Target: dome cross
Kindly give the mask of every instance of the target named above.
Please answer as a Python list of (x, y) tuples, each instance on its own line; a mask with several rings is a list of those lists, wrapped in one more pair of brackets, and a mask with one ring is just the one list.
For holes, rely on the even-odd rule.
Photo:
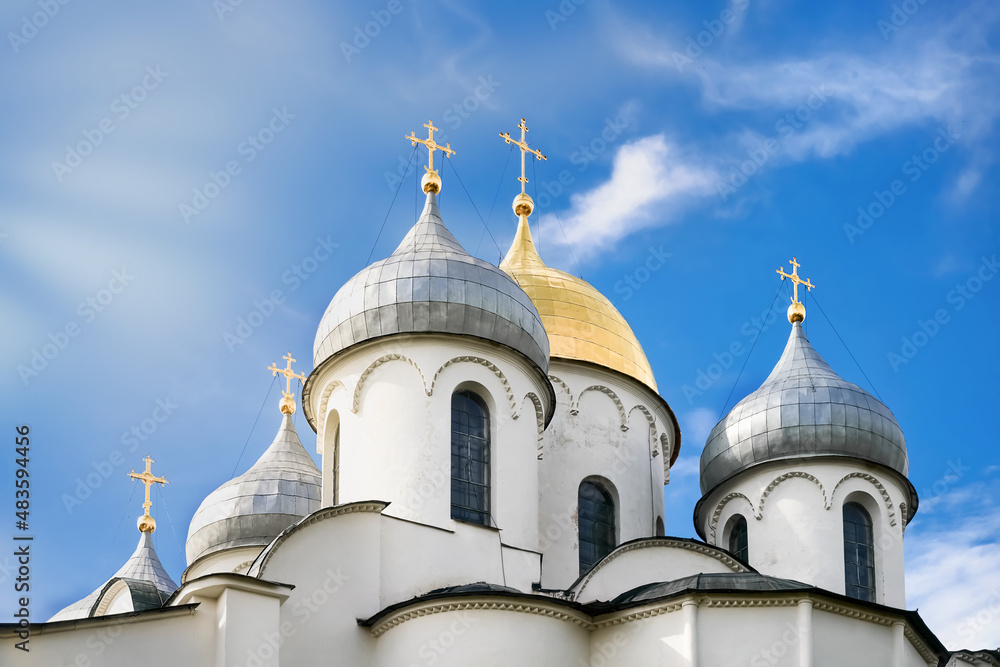
[(793, 268), (791, 275), (779, 267), (776, 272), (781, 276), (782, 282), (787, 278), (791, 280), (793, 284), (793, 295), (791, 299), (792, 303), (788, 310), (788, 318), (791, 323), (802, 322), (805, 317), (805, 307), (799, 302), (797, 289), (799, 285), (804, 286), (808, 292), (815, 287), (808, 279), (803, 280), (797, 273), (797, 269), (801, 266), (795, 257), (790, 262)]
[(526, 134), (528, 130), (525, 119), (523, 117), (517, 127), (521, 130), (521, 138), (518, 140), (510, 136), (508, 132), (500, 133), (500, 137), (504, 139), (507, 144), (513, 144), (520, 149), (521, 157), (521, 175), (518, 179), (521, 184), (521, 194), (515, 198), (514, 205), (515, 213), (520, 216), (521, 214), (530, 215), (533, 208), (533, 203), (529, 195), (526, 194), (525, 187), (528, 182), (525, 173), (525, 154), (529, 153), (535, 156), (536, 160), (547, 160), (547, 157), (540, 152), (540, 150), (530, 148), (526, 140)]
[(428, 131), (428, 139), (423, 139), (416, 137), (414, 132), (411, 131), (410, 135), (403, 137), (411, 141), (411, 145), (415, 147), (419, 143), (425, 145), (428, 149), (429, 155), (428, 164), (425, 168), (426, 173), (422, 180), (422, 188), (425, 193), (434, 192), (440, 192), (441, 180), (439, 173), (434, 168), (434, 154), (435, 150), (441, 150), (447, 158), (456, 153), (447, 142), (443, 147), (434, 140), (434, 132), (440, 129), (434, 126), (433, 121), (429, 120), (424, 126)]
[(289, 352), (282, 357), (287, 363), (284, 369), (279, 368), (273, 363), (266, 369), (272, 371), (273, 378), (280, 373), (286, 377), (286, 388), (283, 392), (283, 397), (280, 405), (280, 409), (283, 414), (292, 414), (295, 410), (295, 404), (294, 395), (291, 391), (291, 381), (294, 377), (304, 382), (305, 378), (304, 374), (295, 374), (291, 367), (292, 363), (296, 361)]
[(138, 527), (141, 533), (152, 533), (155, 529), (155, 521), (151, 516), (149, 511), (152, 505), (150, 498), (150, 489), (153, 483), (158, 483), (164, 485), (169, 483), (165, 478), (152, 475), (151, 466), (155, 461), (148, 455), (143, 459), (146, 464), (145, 471), (136, 474), (133, 469), (129, 474), (130, 478), (140, 480), (145, 486), (145, 500), (143, 504), (144, 514), (138, 521)]

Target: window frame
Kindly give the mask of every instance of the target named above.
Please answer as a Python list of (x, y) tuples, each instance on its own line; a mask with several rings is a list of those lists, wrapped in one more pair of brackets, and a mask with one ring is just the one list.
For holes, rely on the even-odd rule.
[[(852, 598), (876, 603), (878, 591), (876, 576), (877, 572), (876, 565), (874, 537), (875, 531), (875, 523), (869, 511), (860, 502), (850, 501), (844, 503), (842, 508), (843, 528), (845, 594)], [(863, 521), (859, 523), (848, 518), (848, 511), (857, 511)], [(859, 529), (861, 529), (861, 537), (867, 538), (867, 544), (859, 540)], [(852, 573), (853, 579), (857, 582), (852, 584)], [(863, 582), (867, 577), (868, 583)]]
[[(581, 575), (590, 570), (617, 547), (619, 542), (618, 532), (619, 528), (618, 509), (619, 505), (616, 494), (612, 485), (604, 479), (596, 478), (585, 478), (578, 487), (577, 499), (578, 531), (578, 555)], [(585, 487), (594, 489), (602, 496), (610, 510), (608, 514), (610, 518), (610, 523), (605, 522), (606, 529), (605, 534), (610, 533), (610, 537), (604, 544), (600, 544), (595, 541), (584, 539), (584, 512), (582, 492)], [(585, 559), (584, 542), (594, 545), (594, 557)], [(594, 528), (599, 525), (595, 519)]]
[[(746, 518), (743, 514), (737, 513), (732, 516), (728, 522), (726, 541), (727, 550), (735, 557), (745, 563), (749, 564), (749, 554), (748, 523)], [(738, 544), (734, 545), (734, 538), (738, 539), (742, 535), (742, 544)]]
[[(485, 526), (492, 526), (493, 485), (492, 416), (488, 401), (477, 392), (465, 387), (459, 387), (452, 391), (450, 405), (450, 444), (449, 448), (450, 470), (450, 516), (454, 520)], [(476, 435), (471, 427), (464, 432), (456, 431), (456, 401), (459, 397), (469, 400), (472, 404), (477, 405), (481, 412), (482, 424), (477, 430), (481, 435)], [(475, 490), (476, 486), (481, 490), (482, 506), (465, 505), (455, 502), (456, 484), (470, 486), (467, 498), (476, 498)], [(456, 443), (456, 435), (465, 439), (466, 457), (459, 459), (459, 467), (464, 462), (469, 468), (469, 475), (456, 477), (456, 455), (456, 445), (462, 447), (462, 443)], [(475, 460), (473, 448), (477, 440), (480, 444), (481, 460)], [(473, 464), (479, 464), (482, 468), (477, 471), (480, 482), (475, 481), (476, 476), (473, 472)], [(463, 411), (470, 419), (473, 415), (468, 411)]]

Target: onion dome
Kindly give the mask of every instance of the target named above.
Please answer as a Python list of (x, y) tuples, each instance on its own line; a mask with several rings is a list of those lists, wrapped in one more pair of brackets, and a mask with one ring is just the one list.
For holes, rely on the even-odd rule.
[(273, 442), (252, 467), (244, 474), (225, 483), (206, 497), (195, 513), (189, 527), (186, 548), (188, 566), (200, 558), (224, 549), (249, 546), (265, 546), (292, 523), (319, 509), (321, 494), (321, 473), (301, 443), (293, 426), (291, 412), (284, 412), (281, 426)]
[[(48, 621), (52, 622), (100, 616), (119, 611), (141, 611), (161, 607), (177, 587), (162, 565), (156, 553), (151, 537), (156, 525), (149, 512), (151, 505), (150, 488), (153, 483), (166, 484), (167, 480), (152, 474), (151, 467), (153, 459), (147, 455), (145, 471), (140, 473), (130, 472), (129, 476), (144, 483), (145, 491), (144, 513), (138, 520), (137, 526), (141, 536), (136, 550), (114, 576), (85, 598), (61, 610)], [(127, 591), (129, 596), (120, 607), (116, 601)], [(115, 601), (114, 611), (109, 611), (109, 606)]]
[(635, 379), (656, 391), (657, 387), (652, 370), (644, 352), (630, 326), (608, 299), (586, 281), (545, 265), (533, 244), (527, 218), (531, 211), (530, 198), (523, 194), (513, 203), (520, 219), (512, 247), (499, 267), (512, 277), (528, 295), (540, 315), (548, 336), (550, 357), (589, 362), (622, 373)]
[(131, 607), (128, 611), (141, 611), (161, 607), (177, 587), (162, 565), (155, 551), (150, 531), (142, 531), (138, 545), (135, 551), (125, 564), (116, 572), (114, 576), (85, 598), (63, 609), (48, 620), (53, 622), (104, 615), (106, 604), (119, 593), (120, 588), (127, 588), (130, 597)]
[(531, 300), (510, 276), (489, 263), (469, 255), (442, 222), (434, 189), (428, 189), (425, 207), (419, 219), (391, 256), (366, 268), (349, 280), (336, 294), (326, 310), (318, 328), (314, 348), (314, 368), (352, 346), (377, 338), (402, 333), (441, 333), (476, 337), (497, 343), (520, 352), (544, 372), (548, 369), (549, 345), (540, 317)]
[(835, 456), (852, 458), (882, 465), (906, 476), (908, 471), (907, 451), (902, 431), (889, 408), (859, 387), (840, 378), (811, 346), (803, 331), (799, 311), (790, 309), (789, 318), (793, 322), (790, 336), (781, 358), (761, 387), (738, 403), (729, 414), (713, 428), (701, 457), (701, 490), (706, 494), (726, 480), (750, 468), (770, 461)]

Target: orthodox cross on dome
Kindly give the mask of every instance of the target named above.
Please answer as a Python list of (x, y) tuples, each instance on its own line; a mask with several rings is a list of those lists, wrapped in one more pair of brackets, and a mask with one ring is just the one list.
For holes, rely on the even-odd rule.
[(272, 371), (273, 378), (279, 373), (284, 375), (286, 379), (286, 388), (283, 392), (283, 397), (280, 403), (280, 411), (284, 414), (292, 414), (295, 410), (295, 404), (294, 395), (291, 391), (291, 381), (294, 377), (304, 382), (305, 378), (304, 374), (297, 374), (292, 371), (291, 364), (296, 361), (289, 352), (281, 358), (287, 361), (286, 368), (280, 369), (273, 363), (266, 369)]
[(434, 134), (439, 128), (435, 127), (431, 119), (428, 123), (423, 125), (429, 132), (427, 140), (416, 137), (414, 132), (411, 131), (410, 135), (403, 137), (411, 141), (411, 145), (415, 146), (419, 143), (424, 145), (428, 148), (429, 154), (428, 166), (424, 167), (426, 172), (422, 180), (422, 188), (425, 193), (434, 192), (436, 193), (440, 191), (441, 183), (441, 179), (438, 173), (434, 168), (434, 154), (435, 150), (441, 150), (447, 158), (456, 153), (447, 142), (443, 147), (434, 140)]
[(808, 292), (815, 287), (808, 279), (803, 280), (797, 273), (797, 269), (801, 266), (795, 257), (789, 262), (793, 268), (791, 275), (787, 273), (781, 268), (777, 269), (777, 273), (781, 276), (782, 281), (787, 278), (791, 280), (793, 284), (793, 295), (791, 299), (792, 303), (788, 310), (788, 318), (791, 323), (802, 322), (805, 317), (805, 309), (798, 299), (797, 287), (802, 284)]
[(511, 137), (509, 133), (505, 132), (499, 135), (508, 144), (514, 144), (520, 149), (521, 157), (521, 175), (518, 180), (521, 184), (521, 194), (515, 198), (514, 205), (515, 213), (520, 216), (522, 213), (526, 216), (530, 216), (533, 209), (533, 203), (529, 195), (526, 194), (525, 187), (528, 181), (525, 174), (525, 153), (529, 153), (535, 156), (537, 160), (547, 160), (546, 156), (542, 154), (539, 150), (530, 148), (526, 141), (526, 134), (528, 130), (525, 119), (523, 117), (518, 126), (521, 131), (521, 136), (520, 141)]
[(152, 484), (157, 483), (165, 485), (169, 482), (164, 478), (153, 475), (151, 471), (151, 465), (155, 462), (148, 454), (144, 459), (146, 466), (145, 471), (135, 474), (134, 469), (129, 473), (129, 477), (140, 480), (145, 486), (145, 500), (143, 504), (144, 512), (143, 516), (138, 520), (138, 529), (144, 533), (151, 533), (155, 530), (156, 524), (149, 512), (152, 504), (150, 498), (150, 489)]

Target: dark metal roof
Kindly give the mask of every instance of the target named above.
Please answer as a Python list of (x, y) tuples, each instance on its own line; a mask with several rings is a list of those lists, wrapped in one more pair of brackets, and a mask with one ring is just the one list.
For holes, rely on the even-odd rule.
[(703, 573), (667, 582), (655, 582), (643, 585), (621, 594), (611, 602), (616, 605), (649, 601), (689, 591), (716, 591), (733, 592), (756, 591), (781, 591), (804, 590), (812, 588), (810, 585), (797, 581), (772, 577), (753, 572), (744, 573)]

